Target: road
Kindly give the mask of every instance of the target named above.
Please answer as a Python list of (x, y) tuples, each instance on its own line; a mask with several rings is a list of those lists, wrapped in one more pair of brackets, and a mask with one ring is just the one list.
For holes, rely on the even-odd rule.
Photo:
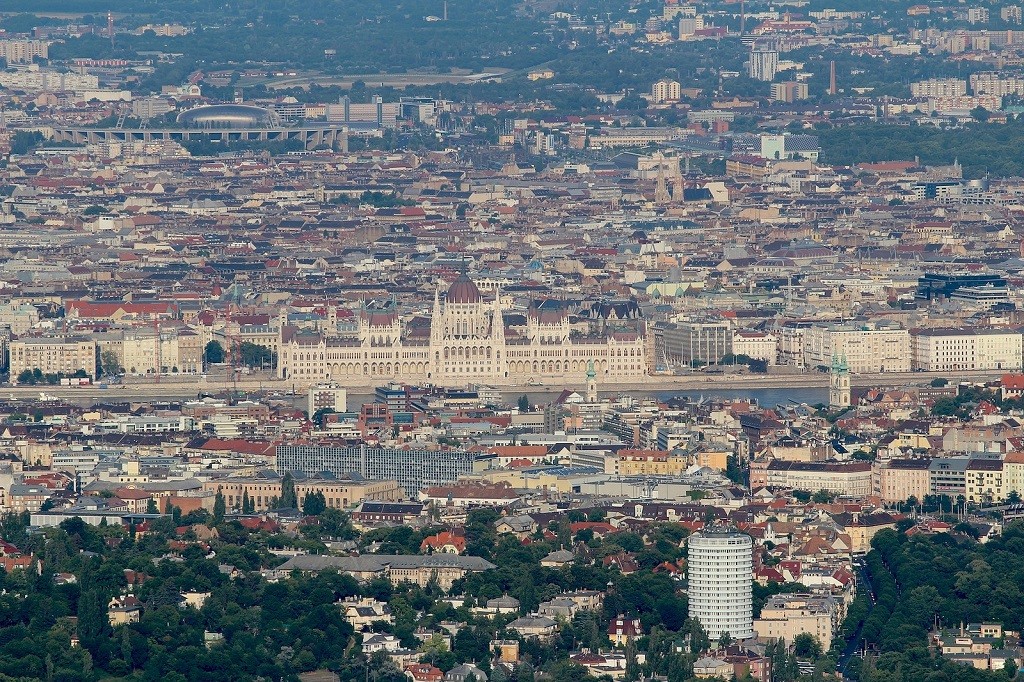
[[(849, 640), (837, 663), (837, 671), (843, 675), (843, 680), (848, 679), (846, 676), (846, 671), (853, 657), (860, 648), (861, 641), (861, 633), (863, 629), (864, 621), (859, 626), (857, 630)], [(859, 584), (863, 586), (865, 592), (869, 599), (871, 609), (873, 609), (875, 604), (876, 598), (863, 563), (856, 565), (857, 577)], [(866, 615), (870, 615), (870, 611)]]
[[(276, 378), (266, 372), (252, 375), (239, 376), (237, 380), (216, 377), (196, 378), (177, 376), (161, 377), (159, 381), (152, 378), (127, 378), (123, 384), (111, 384), (106, 390), (96, 386), (69, 387), (65, 386), (28, 386), (0, 387), (0, 396), (12, 399), (39, 399), (41, 394), (78, 403), (95, 401), (178, 400), (196, 397), (200, 393), (216, 393), (234, 390), (249, 392), (267, 391), (283, 393), (304, 392), (304, 386)], [(636, 382), (601, 382), (599, 387), (602, 394), (659, 392), (675, 390), (700, 390), (711, 394), (717, 389), (740, 390), (747, 389), (827, 387), (829, 375), (817, 372), (794, 374), (710, 374), (696, 373), (683, 376), (655, 375)], [(946, 373), (908, 372), (852, 375), (852, 385), (886, 387), (925, 386), (935, 377), (950, 378)], [(564, 388), (583, 389), (582, 385), (551, 381), (540, 384), (522, 384), (498, 385), (508, 395), (518, 395), (523, 392), (555, 394)], [(997, 380), (1004, 372), (960, 372), (954, 380)], [(374, 384), (348, 385), (350, 395), (359, 396), (372, 395)]]

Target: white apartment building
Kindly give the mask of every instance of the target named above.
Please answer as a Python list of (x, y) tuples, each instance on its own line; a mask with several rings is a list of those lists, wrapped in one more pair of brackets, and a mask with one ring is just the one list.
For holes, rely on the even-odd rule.
[(982, 7), (972, 7), (967, 9), (966, 16), (966, 20), (971, 24), (988, 23), (990, 19), (990, 12), (988, 8)]
[(1000, 8), (1000, 18), (1007, 23), (1021, 24), (1024, 19), (1024, 9), (1018, 5), (1010, 5)]
[(910, 84), (911, 92), (912, 96), (916, 98), (949, 97), (954, 97), (966, 95), (967, 91), (967, 83), (965, 80), (953, 78), (934, 78), (916, 82)]
[(0, 58), (4, 59), (8, 64), (23, 63), (32, 63), (35, 58), (48, 59), (48, 41), (24, 39), (21, 40), (6, 40), (0, 41)]
[(911, 345), (909, 331), (895, 326), (838, 324), (817, 324), (807, 328), (804, 333), (804, 367), (830, 366), (833, 356), (845, 357), (851, 373), (908, 372), (911, 368)]
[(999, 97), (1024, 94), (1024, 78), (1014, 75), (1001, 74), (997, 72), (978, 72), (969, 77), (972, 95), (991, 95)]
[(778, 353), (778, 339), (774, 334), (747, 330), (738, 330), (733, 332), (732, 341), (732, 351), (734, 355), (745, 355), (753, 359), (762, 360), (769, 365), (776, 365)]
[(790, 645), (799, 634), (809, 634), (817, 638), (826, 650), (831, 646), (836, 630), (841, 621), (843, 609), (838, 601), (830, 595), (794, 594), (772, 596), (763, 608), (760, 616), (753, 624), (759, 638), (781, 639)]
[(912, 344), (913, 352), (913, 369), (936, 372), (951, 372), (967, 370), (1020, 370), (1022, 366), (1022, 336), (1020, 332), (994, 329), (924, 329), (915, 331)]
[(772, 81), (777, 73), (779, 68), (779, 52), (775, 50), (755, 50), (750, 53), (748, 65), (748, 75), (753, 79), (766, 82)]
[(735, 641), (754, 637), (752, 589), (752, 561), (753, 541), (749, 535), (726, 529), (710, 529), (694, 534), (687, 539), (689, 617), (699, 621), (712, 641), (719, 639), (723, 633), (728, 633)]
[(39, 70), (29, 66), (28, 70), (9, 72), (0, 72), (0, 86), (17, 90), (36, 91), (40, 90), (61, 92), (68, 91), (96, 90), (99, 86), (98, 76), (88, 74), (81, 74)]
[(652, 85), (651, 94), (651, 102), (656, 103), (672, 102), (680, 100), (681, 95), (681, 87), (679, 82), (671, 79), (661, 79)]
[(18, 374), (26, 370), (31, 371), (38, 368), (44, 374), (52, 374), (63, 373), (69, 375), (81, 369), (91, 377), (96, 377), (96, 344), (90, 339), (79, 337), (59, 337), (57, 338), (24, 338), (15, 340), (10, 343), (10, 374), (13, 382), (17, 381)]

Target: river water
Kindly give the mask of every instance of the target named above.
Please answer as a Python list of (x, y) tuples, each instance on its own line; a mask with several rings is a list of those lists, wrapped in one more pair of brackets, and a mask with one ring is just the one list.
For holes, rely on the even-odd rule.
[[(828, 402), (828, 389), (823, 387), (762, 388), (728, 389), (709, 387), (701, 390), (673, 390), (600, 392), (601, 398), (612, 398), (617, 395), (629, 395), (639, 398), (653, 396), (661, 400), (667, 400), (675, 396), (686, 396), (692, 398), (754, 399), (762, 407), (771, 408), (781, 404), (805, 403), (811, 405)], [(509, 404), (514, 404), (520, 395), (526, 395), (533, 405), (543, 405), (549, 403), (559, 395), (561, 389), (539, 390), (532, 386), (530, 390), (519, 391), (511, 390), (503, 392)], [(372, 394), (350, 393), (348, 397), (349, 409), (357, 409), (357, 405), (374, 400)]]

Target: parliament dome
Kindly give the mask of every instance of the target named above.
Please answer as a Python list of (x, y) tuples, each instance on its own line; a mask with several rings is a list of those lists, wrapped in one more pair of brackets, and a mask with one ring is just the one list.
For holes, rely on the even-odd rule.
[(280, 126), (280, 120), (277, 114), (267, 109), (249, 105), (233, 104), (222, 104), (196, 107), (182, 112), (176, 117), (177, 124), (190, 128), (271, 128)]
[(446, 297), (446, 302), (450, 304), (472, 304), (479, 303), (482, 299), (480, 291), (474, 282), (467, 275), (462, 274), (453, 282), (448, 291)]

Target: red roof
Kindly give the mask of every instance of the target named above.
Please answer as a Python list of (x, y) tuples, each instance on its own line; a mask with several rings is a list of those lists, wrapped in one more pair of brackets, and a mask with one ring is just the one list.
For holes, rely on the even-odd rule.
[(1020, 390), (1024, 390), (1024, 374), (1004, 374), (1001, 380), (1001, 386), (1004, 388)]

